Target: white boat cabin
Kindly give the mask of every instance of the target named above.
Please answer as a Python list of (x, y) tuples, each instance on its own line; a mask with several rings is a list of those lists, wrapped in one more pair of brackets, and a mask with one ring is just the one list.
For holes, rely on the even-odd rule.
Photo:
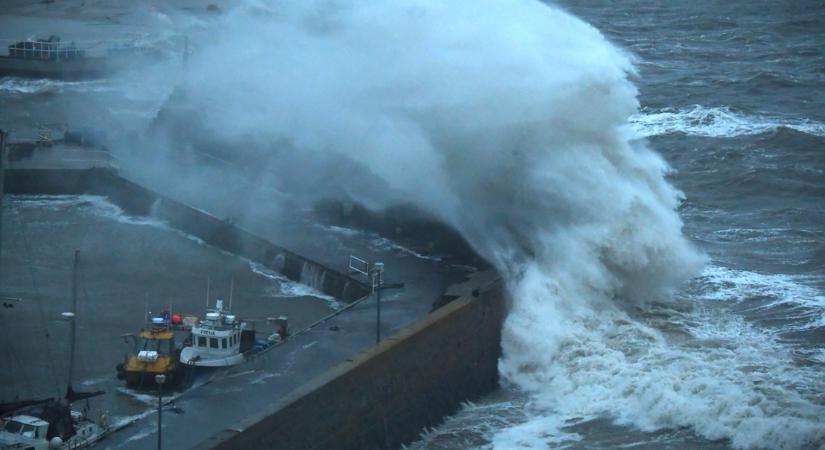
[(24, 448), (47, 449), (50, 447), (47, 438), (49, 423), (39, 418), (26, 415), (18, 415), (4, 420), (0, 436), (0, 448)]
[(207, 311), (205, 318), (192, 327), (192, 346), (183, 348), (180, 358), (181, 362), (197, 366), (210, 367), (222, 367), (237, 364), (243, 361), (243, 356), (240, 351), (242, 330), (245, 328), (245, 324), (241, 322), (228, 310), (223, 310), (223, 301), (219, 299), (216, 303), (215, 309)]

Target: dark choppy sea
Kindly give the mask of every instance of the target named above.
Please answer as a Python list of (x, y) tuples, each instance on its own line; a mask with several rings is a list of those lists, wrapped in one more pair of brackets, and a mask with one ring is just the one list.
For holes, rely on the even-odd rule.
[[(618, 319), (579, 324), (553, 360), (544, 361), (546, 387), (543, 398), (522, 392), (505, 380), (501, 390), (470, 405), (409, 447), (424, 450), (467, 448), (526, 449), (562, 448), (585, 449), (825, 448), (825, 128), (825, 3), (818, 1), (627, 1), (571, 0), (556, 4), (599, 29), (612, 43), (632, 54), (638, 73), (632, 80), (639, 90), (640, 111), (629, 119), (629, 127), (665, 157), (674, 170), (669, 179), (686, 197), (679, 210), (686, 234), (710, 259), (700, 275), (679, 289), (676, 302), (627, 306)], [(0, 80), (0, 125), (29, 137), (56, 122), (121, 126), (113, 117), (127, 117), (137, 129), (149, 124), (170, 85), (146, 78), (125, 80), (113, 91), (111, 81), (70, 83), (4, 78)]]
[[(633, 358), (625, 348), (620, 364), (596, 351), (564, 366), (576, 385), (559, 394), (559, 417), (530, 412), (534, 399), (509, 386), (465, 408), (410, 447), (414, 449), (494, 448), (563, 448), (586, 449), (639, 448), (825, 448), (825, 206), (825, 3), (814, 1), (657, 2), (621, 1), (558, 1), (560, 6), (596, 27), (614, 43), (636, 56), (641, 112), (630, 119), (632, 127), (663, 155), (675, 170), (670, 179), (687, 197), (680, 211), (687, 235), (711, 257), (705, 271), (681, 290), (676, 305), (643, 307), (631, 312), (631, 317), (661, 333), (665, 340), (665, 354)], [(621, 382), (624, 365), (636, 365)], [(591, 396), (611, 399), (595, 403)], [(629, 338), (616, 348), (631, 346)]]

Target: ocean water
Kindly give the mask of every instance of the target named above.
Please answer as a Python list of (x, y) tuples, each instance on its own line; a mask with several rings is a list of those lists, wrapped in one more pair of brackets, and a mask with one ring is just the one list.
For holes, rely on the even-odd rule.
[[(188, 77), (179, 83), (195, 106), (190, 118), (226, 141), (253, 134), (256, 144), (231, 149), (240, 158), (256, 158), (256, 169), (276, 180), (297, 171), (289, 195), (324, 195), (328, 184), (377, 208), (403, 199), (451, 224), (504, 275), (513, 302), (503, 332), (502, 389), (469, 405), (409, 447), (417, 449), (808, 448), (825, 447), (825, 123), (825, 8), (820, 1), (742, 2), (564, 1), (547, 5), (535, 0), (444, 2), (417, 0), (393, 2), (249, 0), (191, 33), (195, 46)], [(117, 129), (150, 123), (173, 83), (156, 83), (156, 92), (132, 89), (130, 83), (99, 83), (62, 84), (5, 79), (0, 84), (4, 121), (22, 129), (34, 117), (59, 123), (88, 97), (103, 103)], [(115, 98), (134, 91), (140, 93), (124, 102)]]
[(639, 89), (639, 110), (628, 119), (628, 127), (664, 157), (673, 170), (666, 178), (685, 195), (677, 211), (684, 222), (683, 234), (708, 258), (698, 275), (679, 285), (668, 301), (638, 303), (615, 299), (613, 306), (567, 315), (539, 338), (557, 342), (546, 356), (531, 355), (531, 362), (510, 368), (506, 330), (501, 390), (469, 405), (440, 426), (425, 433), (412, 449), (493, 448), (497, 449), (724, 448), (825, 448), (825, 153), (825, 6), (819, 1), (788, 2), (656, 2), (561, 1), (557, 5), (596, 27), (615, 45), (629, 52), (638, 72), (630, 78)]

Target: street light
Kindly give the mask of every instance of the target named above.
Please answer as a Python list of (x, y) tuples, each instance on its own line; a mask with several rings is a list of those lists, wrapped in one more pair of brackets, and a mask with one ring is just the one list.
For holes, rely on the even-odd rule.
[(381, 293), (383, 281), (384, 262), (375, 262), (370, 270), (372, 277), (372, 287), (376, 295), (377, 303), (376, 314), (376, 344), (380, 343), (380, 329), (381, 307)]
[(158, 386), (158, 409), (157, 444), (157, 449), (161, 450), (162, 422), (162, 387), (166, 380), (166, 375), (162, 374), (155, 374), (155, 380)]

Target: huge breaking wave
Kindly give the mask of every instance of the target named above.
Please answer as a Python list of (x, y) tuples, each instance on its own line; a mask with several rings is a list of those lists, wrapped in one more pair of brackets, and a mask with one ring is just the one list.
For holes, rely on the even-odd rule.
[[(705, 258), (685, 240), (677, 210), (683, 195), (665, 180), (669, 166), (628, 128), (628, 118), (638, 113), (637, 90), (627, 78), (635, 70), (627, 54), (610, 44), (596, 29), (557, 8), (532, 0), (453, 2), (414, 0), (400, 2), (330, 1), (279, 2), (259, 0), (234, 9), (211, 30), (212, 42), (192, 57), (187, 89), (209, 127), (231, 138), (254, 135), (260, 141), (287, 143), (295, 150), (279, 156), (273, 172), (311, 158), (335, 166), (342, 158), (353, 161), (376, 181), (360, 188), (360, 198), (371, 198), (381, 206), (403, 199), (419, 205), (453, 226), (504, 275), (512, 300), (504, 328), (500, 370), (506, 380), (531, 396), (529, 422), (500, 431), (491, 442), (501, 448), (546, 446), (557, 441), (562, 418), (606, 415), (621, 423), (645, 430), (687, 426), (709, 439), (729, 438), (736, 447), (798, 446), (824, 439), (821, 408), (793, 389), (794, 367), (768, 337), (755, 334), (750, 346), (707, 348), (674, 345), (660, 330), (629, 315), (626, 309), (670, 301), (676, 287), (699, 272)], [(742, 323), (710, 323), (696, 328), (709, 336), (714, 330), (752, 332)]]

